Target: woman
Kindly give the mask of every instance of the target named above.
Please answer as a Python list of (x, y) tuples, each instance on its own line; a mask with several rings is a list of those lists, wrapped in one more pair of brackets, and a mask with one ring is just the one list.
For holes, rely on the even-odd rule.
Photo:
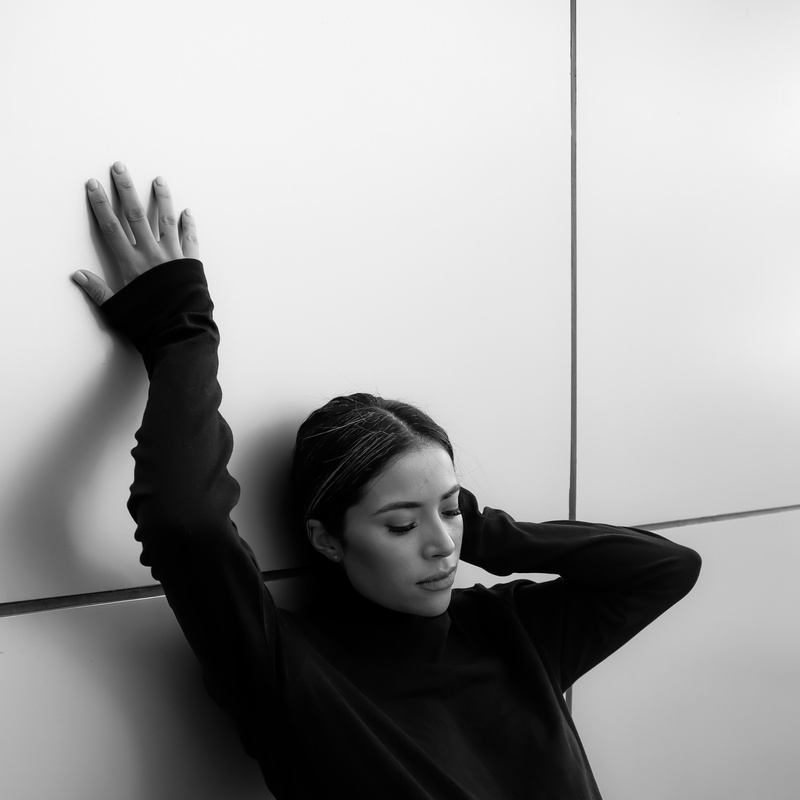
[[(641, 530), (572, 522), (518, 523), (502, 511), (479, 508), (473, 495), (458, 485), (448, 435), (426, 415), (411, 406), (362, 395), (336, 399), (312, 414), (299, 429), (292, 467), (292, 501), (298, 523), (329, 569), (322, 601), (303, 614), (275, 608), (252, 553), (229, 518), (239, 487), (226, 471), (233, 438), (218, 412), (217, 333), (199, 254), (194, 220), (186, 210), (177, 221), (166, 182), (154, 180), (161, 238), (155, 240), (127, 169), (118, 161), (112, 173), (137, 245), (130, 244), (98, 181), (87, 182), (89, 201), (118, 261), (125, 286), (116, 294), (97, 276), (83, 270), (73, 276), (115, 326), (139, 348), (150, 378), (150, 393), (134, 451), (135, 473), (129, 504), (143, 548), (141, 559), (163, 585), (168, 599), (201, 664), (208, 691), (235, 719), (245, 748), (259, 762), (268, 785), (277, 798), (436, 798), (440, 800), (601, 797), (562, 695), (579, 677), (619, 647), (689, 591), (699, 574), (699, 557), (693, 551)], [(503, 576), (516, 572), (550, 572), (561, 577), (541, 584), (521, 579), (489, 588), (452, 589), (459, 558)]]

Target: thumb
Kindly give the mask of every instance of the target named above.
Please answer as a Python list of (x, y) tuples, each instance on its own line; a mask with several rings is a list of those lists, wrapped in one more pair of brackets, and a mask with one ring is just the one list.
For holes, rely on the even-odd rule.
[(103, 304), (114, 294), (105, 281), (90, 271), (84, 270), (79, 270), (72, 275), (72, 278), (98, 306)]

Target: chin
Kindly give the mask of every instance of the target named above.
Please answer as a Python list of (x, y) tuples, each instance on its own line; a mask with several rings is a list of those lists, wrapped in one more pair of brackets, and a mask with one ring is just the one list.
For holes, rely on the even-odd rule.
[(452, 591), (448, 589), (427, 600), (427, 602), (419, 604), (419, 610), (412, 612), (420, 616), (427, 616), (432, 617), (441, 615), (447, 610), (450, 604)]

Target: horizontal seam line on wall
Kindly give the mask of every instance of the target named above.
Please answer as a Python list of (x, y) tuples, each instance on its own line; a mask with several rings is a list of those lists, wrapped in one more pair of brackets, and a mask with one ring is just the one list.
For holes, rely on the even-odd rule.
[(704, 524), (750, 517), (781, 513), (800, 510), (800, 504), (784, 506), (714, 515), (661, 522), (636, 525), (630, 527), (635, 527), (653, 531), (658, 530)]
[[(129, 601), (164, 596), (164, 588), (159, 584), (93, 592), (0, 603), (0, 618), (49, 611)], [(304, 568), (288, 568), (262, 572), (263, 581), (268, 582), (300, 577), (310, 574), (311, 570)]]
[[(158, 584), (152, 585), (36, 599), (0, 603), (0, 618), (35, 613), (157, 597), (164, 595), (163, 587)], [(800, 504), (691, 518), (630, 526), (652, 531), (781, 513), (800, 510)], [(308, 568), (287, 568), (262, 572), (262, 577), (265, 582), (308, 576), (313, 571)]]

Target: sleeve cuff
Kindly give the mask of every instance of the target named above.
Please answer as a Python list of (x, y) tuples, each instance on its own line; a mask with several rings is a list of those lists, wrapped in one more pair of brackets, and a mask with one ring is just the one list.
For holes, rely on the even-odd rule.
[(112, 296), (100, 307), (103, 314), (114, 328), (131, 339), (140, 351), (143, 344), (163, 322), (177, 314), (195, 311), (209, 313), (213, 308), (208, 289), (202, 262), (196, 259), (185, 258), (164, 263), (145, 272)]

